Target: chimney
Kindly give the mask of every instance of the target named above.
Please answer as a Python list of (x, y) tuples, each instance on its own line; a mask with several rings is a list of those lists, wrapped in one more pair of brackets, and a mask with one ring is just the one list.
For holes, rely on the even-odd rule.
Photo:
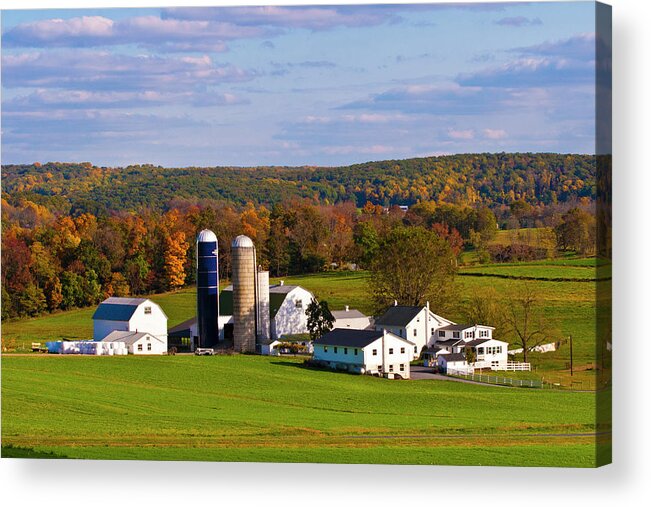
[(280, 280), (280, 286), (284, 286), (284, 280)]
[(428, 300), (426, 303), (426, 307), (429, 312), (430, 309), (430, 304)]
[(349, 307), (347, 304), (345, 307), (345, 311), (348, 312), (349, 311)]
[(397, 300), (394, 299), (394, 306), (398, 306), (398, 304)]

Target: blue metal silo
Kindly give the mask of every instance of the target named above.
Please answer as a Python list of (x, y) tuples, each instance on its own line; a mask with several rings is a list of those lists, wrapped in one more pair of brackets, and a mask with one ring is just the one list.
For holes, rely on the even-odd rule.
[(197, 347), (214, 347), (218, 342), (219, 331), (218, 322), (219, 309), (218, 292), (218, 248), (217, 237), (212, 231), (205, 229), (200, 232), (197, 238), (196, 250), (197, 260), (197, 319), (199, 343)]

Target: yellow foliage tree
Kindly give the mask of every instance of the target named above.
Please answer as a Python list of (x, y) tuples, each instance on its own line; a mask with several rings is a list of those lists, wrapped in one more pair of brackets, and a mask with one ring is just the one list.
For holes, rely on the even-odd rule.
[(165, 241), (164, 271), (166, 283), (169, 289), (175, 290), (183, 286), (186, 278), (185, 267), (186, 256), (189, 245), (186, 240), (186, 235), (182, 232), (175, 232), (168, 236)]

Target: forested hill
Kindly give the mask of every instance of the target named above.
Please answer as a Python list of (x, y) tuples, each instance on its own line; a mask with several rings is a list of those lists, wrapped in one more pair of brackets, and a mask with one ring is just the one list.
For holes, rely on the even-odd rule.
[(296, 198), (309, 198), (328, 204), (350, 200), (360, 207), (368, 201), (386, 206), (401, 204), (411, 205), (419, 201), (433, 201), (460, 204), (496, 206), (522, 199), (533, 204), (548, 204), (595, 198), (595, 157), (587, 155), (561, 154), (500, 153), (496, 154), (470, 154), (372, 162), (340, 167), (256, 167), (164, 168), (159, 166), (139, 165), (120, 168), (96, 167), (89, 163), (56, 163), (2, 166), (2, 197), (12, 204), (25, 199), (62, 212), (89, 212), (99, 215), (109, 210), (166, 209), (173, 200), (218, 200), (240, 205), (247, 203), (270, 205)]

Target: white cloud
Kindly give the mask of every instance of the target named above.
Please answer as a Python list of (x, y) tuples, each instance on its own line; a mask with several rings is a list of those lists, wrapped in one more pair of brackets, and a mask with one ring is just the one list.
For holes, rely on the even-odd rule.
[(508, 136), (506, 131), (501, 129), (493, 129), (487, 128), (483, 130), (483, 134), (485, 138), (493, 140), (497, 140), (504, 139)]
[(452, 129), (448, 129), (447, 134), (449, 138), (457, 140), (471, 140), (475, 138), (475, 133), (473, 129), (460, 130)]

